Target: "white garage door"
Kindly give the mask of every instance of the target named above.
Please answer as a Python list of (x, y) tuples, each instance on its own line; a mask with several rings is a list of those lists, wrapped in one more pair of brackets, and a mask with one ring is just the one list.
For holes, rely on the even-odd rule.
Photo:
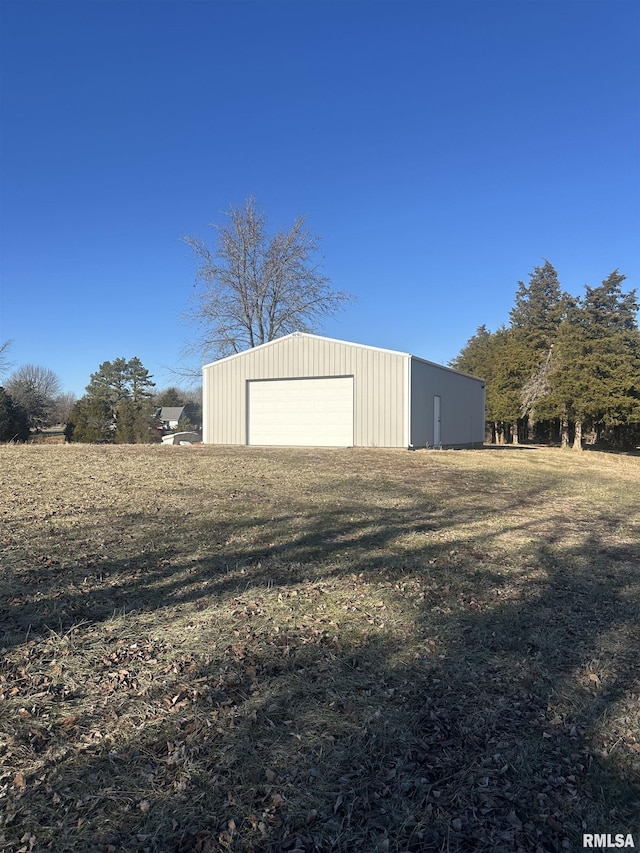
[(253, 381), (249, 381), (248, 418), (248, 443), (254, 445), (335, 446), (353, 446), (353, 377), (332, 377), (328, 378), (317, 378)]

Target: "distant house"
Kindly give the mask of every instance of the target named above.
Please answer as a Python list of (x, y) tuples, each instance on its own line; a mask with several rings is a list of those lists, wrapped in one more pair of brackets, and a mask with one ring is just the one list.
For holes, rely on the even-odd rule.
[(173, 430), (178, 427), (178, 423), (183, 416), (185, 406), (180, 407), (163, 407), (159, 409), (156, 414), (156, 418), (160, 421), (162, 428), (168, 430)]

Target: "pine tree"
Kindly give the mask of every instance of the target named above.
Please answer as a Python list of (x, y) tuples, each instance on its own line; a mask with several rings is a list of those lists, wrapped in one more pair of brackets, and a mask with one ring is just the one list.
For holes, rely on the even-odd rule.
[(148, 371), (138, 357), (128, 359), (118, 358), (111, 362), (103, 362), (96, 373), (92, 374), (83, 399), (75, 406), (69, 419), (73, 421), (67, 432), (70, 441), (114, 441), (118, 443), (146, 442), (155, 440), (156, 436), (152, 429), (153, 416), (151, 400), (154, 384)]
[(116, 420), (116, 427), (114, 433), (114, 443), (149, 443), (160, 440), (159, 436), (153, 428), (153, 414), (151, 400), (135, 401), (131, 398), (126, 398), (119, 404)]
[(551, 263), (545, 259), (543, 266), (534, 268), (527, 286), (520, 280), (514, 306), (510, 311), (511, 329), (514, 335), (514, 349), (517, 353), (518, 363), (517, 371), (520, 388), (520, 427), (532, 436), (539, 416), (536, 404), (538, 400), (546, 392), (551, 352), (561, 324), (575, 301), (562, 290), (557, 272)]
[(4, 388), (0, 385), (0, 442), (15, 441), (24, 442), (29, 438), (30, 432), (27, 413), (15, 402), (10, 394), (6, 392)]
[(583, 299), (571, 309), (559, 332), (553, 355), (553, 369), (549, 377), (550, 390), (539, 406), (539, 410), (556, 413), (575, 424), (574, 450), (581, 450), (583, 429), (590, 429), (616, 443), (623, 444), (634, 439), (640, 419), (640, 334), (636, 320), (638, 308), (635, 291), (623, 293), (620, 285), (625, 279), (616, 269), (598, 288), (586, 287)]
[(621, 286), (626, 278), (616, 269), (596, 288), (586, 287), (584, 297), (577, 300), (562, 291), (555, 268), (547, 261), (531, 273), (529, 286), (520, 281), (511, 313), (511, 326), (492, 333), (481, 325), (450, 366), (486, 379), (486, 415), (495, 441), (518, 440), (518, 433), (528, 427), (531, 435), (535, 422), (550, 432), (559, 426), (563, 446), (568, 446), (571, 428), (574, 432), (574, 448), (581, 449), (583, 430), (592, 429), (599, 438), (614, 444), (636, 446), (640, 438), (640, 331), (637, 324), (638, 302), (635, 290), (625, 293)]
[(123, 358), (117, 358), (112, 362), (106, 361), (101, 364), (98, 371), (91, 375), (89, 383), (86, 388), (87, 396), (94, 399), (102, 399), (115, 411), (120, 401), (131, 395), (128, 386), (128, 374), (127, 361)]
[(485, 379), (486, 383), (486, 409), (487, 433), (491, 433), (492, 441), (502, 443), (512, 438), (520, 412), (520, 391), (521, 381), (518, 367), (519, 359), (516, 340), (511, 331), (503, 327), (491, 334), (484, 325), (479, 327), (460, 353), (450, 364), (454, 368)]
[(112, 410), (107, 401), (100, 397), (92, 397), (87, 395), (75, 403), (71, 410), (65, 430), (65, 436), (68, 442), (95, 443), (108, 443), (113, 441), (114, 424)]
[(534, 268), (527, 286), (520, 280), (514, 306), (510, 312), (510, 326), (526, 344), (531, 354), (531, 361), (537, 365), (540, 360), (540, 353), (547, 352), (554, 342), (559, 327), (573, 301), (570, 296), (562, 291), (557, 272), (546, 258), (543, 266)]
[(486, 378), (486, 417), (493, 440), (517, 442), (533, 429), (533, 419), (538, 398), (547, 391), (546, 377), (549, 367), (549, 355), (563, 318), (572, 302), (571, 298), (562, 291), (556, 270), (546, 259), (543, 266), (533, 268), (528, 286), (520, 280), (510, 315), (511, 324), (509, 328), (503, 327), (493, 334), (481, 325), (452, 364), (455, 368)]
[(508, 443), (512, 440), (517, 443), (519, 439), (520, 397), (522, 382), (522, 343), (510, 328), (501, 327), (495, 334), (492, 344), (493, 373), (486, 389), (487, 409), (488, 415), (493, 419), (499, 442)]
[(603, 337), (616, 333), (623, 334), (637, 331), (637, 316), (639, 308), (635, 289), (624, 294), (621, 285), (627, 278), (616, 269), (596, 288), (585, 287), (585, 295), (582, 303), (585, 313), (583, 323), (589, 327), (594, 336)]
[(119, 403), (116, 420), (116, 427), (114, 433), (114, 443), (135, 443), (135, 432), (137, 411), (136, 410), (136, 405), (130, 398), (125, 398)]
[(460, 352), (449, 364), (455, 369), (478, 377), (486, 379), (491, 368), (491, 361), (490, 352), (493, 335), (483, 323), (477, 330)]
[(148, 371), (142, 364), (139, 358), (134, 357), (126, 363), (125, 371), (126, 385), (133, 403), (139, 403), (152, 397), (152, 388), (156, 385), (152, 381)]
[(184, 398), (178, 389), (172, 386), (156, 396), (155, 400), (157, 407), (179, 407), (185, 404)]

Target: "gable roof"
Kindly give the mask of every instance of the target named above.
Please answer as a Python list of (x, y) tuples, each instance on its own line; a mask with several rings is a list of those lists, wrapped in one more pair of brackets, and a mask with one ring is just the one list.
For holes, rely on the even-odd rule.
[(179, 421), (184, 411), (184, 406), (181, 407), (161, 407), (158, 416), (160, 420), (167, 421)]
[(248, 352), (252, 352), (276, 345), (290, 338), (306, 338), (320, 340), (332, 343), (378, 351), (406, 357), (410, 355), (409, 353), (392, 350), (354, 342), (331, 338), (310, 333), (296, 331), (252, 348), (236, 353), (207, 364), (203, 365), (203, 369), (212, 365), (227, 361), (243, 356)]
[(416, 360), (445, 370), (484, 382), (485, 380), (473, 375), (411, 354), (407, 352), (398, 351), (354, 342), (331, 338), (310, 333), (297, 331), (251, 348), (228, 356), (203, 365), (202, 370), (216, 364), (232, 360), (243, 356), (250, 352), (274, 346), (290, 338), (306, 338), (320, 340), (328, 342), (386, 353), (393, 355)]

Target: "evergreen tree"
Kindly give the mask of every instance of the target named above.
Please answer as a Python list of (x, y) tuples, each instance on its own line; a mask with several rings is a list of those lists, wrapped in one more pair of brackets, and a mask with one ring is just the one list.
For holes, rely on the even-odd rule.
[(200, 403), (191, 401), (187, 401), (184, 406), (183, 416), (180, 420), (178, 426), (178, 431), (196, 431), (201, 429), (202, 421), (202, 407)]
[(494, 336), (484, 324), (480, 326), (455, 358), (449, 362), (449, 366), (464, 373), (485, 379), (485, 429), (488, 438), (492, 441), (496, 440), (494, 417), (490, 408), (489, 391), (492, 387), (495, 368), (495, 363), (493, 357), (493, 348)]
[(136, 415), (137, 417), (136, 404), (129, 398), (125, 398), (119, 403), (116, 420), (116, 427), (114, 433), (114, 443), (135, 443)]
[(148, 371), (137, 356), (128, 360), (120, 358), (102, 363), (97, 372), (91, 375), (83, 405), (74, 414), (77, 422), (71, 433), (73, 440), (92, 441), (115, 441), (119, 443), (144, 442), (155, 440), (156, 436), (152, 431), (153, 417), (151, 401), (154, 384)]
[(637, 316), (639, 308), (635, 289), (624, 294), (621, 285), (627, 278), (616, 269), (596, 288), (585, 287), (585, 294), (582, 304), (584, 311), (582, 318), (578, 315), (584, 325), (589, 328), (594, 337), (605, 337), (615, 333), (623, 334), (637, 331)]
[(526, 349), (530, 352), (529, 361), (537, 366), (540, 361), (540, 354), (548, 352), (554, 342), (559, 327), (573, 301), (570, 296), (562, 291), (557, 272), (550, 262), (545, 259), (543, 267), (535, 267), (530, 276), (530, 282), (526, 286), (523, 281), (518, 282), (518, 289), (516, 293), (514, 306), (510, 312), (510, 327), (526, 344)]
[(139, 358), (134, 357), (126, 363), (125, 372), (126, 384), (131, 400), (135, 403), (140, 403), (146, 400), (151, 399), (153, 395), (151, 390), (155, 385), (148, 371), (142, 364)]
[(150, 400), (143, 400), (136, 402), (131, 398), (126, 398), (119, 404), (116, 420), (116, 427), (114, 433), (114, 443), (150, 443), (161, 439), (153, 427), (152, 406)]
[(113, 441), (114, 426), (112, 409), (105, 399), (98, 397), (93, 397), (86, 395), (75, 403), (70, 412), (67, 424), (64, 433), (68, 442), (94, 443), (107, 443)]
[(30, 433), (27, 413), (13, 400), (11, 395), (6, 392), (4, 388), (0, 385), (0, 442), (15, 441), (25, 442), (29, 437)]
[(453, 368), (471, 375), (486, 379), (491, 371), (491, 346), (493, 335), (483, 323), (477, 330), (460, 352), (449, 364)]
[(510, 314), (511, 326), (492, 333), (481, 325), (450, 366), (486, 379), (486, 415), (495, 440), (518, 440), (518, 432), (533, 434), (533, 425), (544, 426), (548, 436), (559, 426), (563, 445), (569, 445), (570, 429), (574, 430), (574, 447), (581, 448), (583, 429), (593, 429), (599, 438), (618, 444), (637, 444), (640, 434), (640, 333), (637, 323), (638, 303), (635, 289), (625, 294), (621, 286), (625, 278), (616, 268), (598, 288), (586, 287), (582, 300), (575, 300), (562, 291), (555, 268), (547, 261), (534, 269), (527, 286), (521, 281)]
[(510, 328), (500, 328), (494, 335), (482, 325), (451, 365), (457, 368), (486, 378), (486, 417), (494, 440), (517, 442), (532, 432), (537, 399), (548, 391), (549, 355), (561, 323), (572, 302), (571, 298), (562, 291), (556, 270), (549, 261), (545, 260), (543, 266), (535, 267), (529, 278), (529, 284), (519, 281), (514, 304), (510, 312)]
[(518, 423), (520, 416), (520, 396), (522, 381), (522, 348), (521, 343), (511, 330), (502, 327), (495, 333), (492, 345), (492, 353), (493, 371), (486, 387), (487, 415), (493, 422), (497, 440), (502, 443), (507, 443), (511, 440), (518, 442)]
[(504, 442), (509, 440), (515, 430), (520, 413), (520, 390), (521, 384), (519, 368), (518, 344), (510, 330), (502, 327), (495, 333), (490, 333), (484, 325), (479, 327), (457, 357), (450, 363), (453, 368), (486, 379), (486, 409), (487, 433), (491, 432), (492, 441)]
[(574, 449), (581, 450), (583, 429), (588, 428), (616, 443), (623, 444), (634, 439), (640, 419), (640, 334), (636, 321), (638, 307), (635, 290), (623, 294), (621, 284), (625, 278), (616, 269), (598, 288), (586, 287), (583, 299), (571, 309), (559, 332), (553, 356), (554, 368), (550, 375), (550, 391), (538, 406), (541, 411), (554, 412), (575, 424)]
[(104, 400), (115, 412), (119, 403), (131, 394), (128, 384), (128, 362), (123, 358), (117, 358), (112, 362), (106, 361), (101, 364), (98, 371), (91, 375), (89, 383), (86, 388), (87, 397)]
[(574, 302), (568, 294), (562, 291), (557, 272), (551, 263), (545, 259), (543, 266), (534, 267), (528, 286), (520, 280), (514, 303), (510, 313), (511, 327), (518, 359), (517, 380), (520, 387), (520, 429), (532, 436), (538, 419), (536, 403), (547, 391), (552, 349), (560, 326)]
[(157, 407), (179, 407), (185, 405), (185, 402), (183, 396), (177, 388), (171, 386), (160, 394), (156, 396), (155, 400)]

